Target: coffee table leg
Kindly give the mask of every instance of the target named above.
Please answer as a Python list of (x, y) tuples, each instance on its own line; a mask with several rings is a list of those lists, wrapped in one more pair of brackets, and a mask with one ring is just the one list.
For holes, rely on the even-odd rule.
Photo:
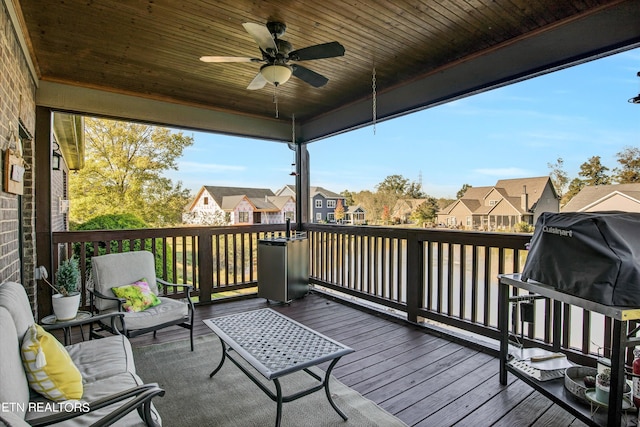
[(276, 427), (280, 427), (281, 423), (282, 410), (283, 398), (281, 386), (279, 380), (277, 378), (273, 380), (276, 388), (276, 400), (277, 406), (276, 423)]
[(226, 346), (223, 340), (221, 338), (220, 340), (222, 348), (222, 356), (220, 361), (218, 365), (210, 374), (210, 378), (214, 376), (222, 367), (226, 359), (226, 350), (227, 352)]
[(340, 356), (332, 361), (326, 372), (324, 382), (324, 386), (327, 398), (328, 398), (329, 402), (336, 412), (342, 417), (344, 421), (347, 421), (348, 419), (347, 415), (342, 412), (335, 403), (331, 397), (331, 393), (329, 389), (329, 383), (331, 372), (334, 367), (339, 360)]

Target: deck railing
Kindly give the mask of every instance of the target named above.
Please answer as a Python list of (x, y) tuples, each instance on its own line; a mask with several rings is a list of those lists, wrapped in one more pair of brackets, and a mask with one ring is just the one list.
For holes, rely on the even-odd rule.
[[(145, 249), (151, 251), (156, 256), (156, 270), (157, 276), (172, 283), (186, 283), (194, 286), (194, 296), (199, 303), (209, 302), (216, 293), (242, 290), (255, 287), (257, 283), (257, 241), (262, 238), (284, 233), (283, 225), (258, 225), (252, 226), (218, 227), (191, 227), (103, 231), (53, 232), (53, 246), (54, 266), (58, 266), (60, 257), (76, 256), (80, 262), (83, 305), (87, 304), (87, 282), (90, 278), (90, 260), (91, 256)], [(177, 292), (176, 288), (163, 289), (165, 296)]]
[[(523, 234), (467, 232), (452, 230), (307, 224), (304, 228), (308, 236), (310, 247), (310, 282), (394, 311), (414, 322), (427, 320), (493, 339), (498, 339), (498, 319), (497, 304), (498, 274), (520, 272), (527, 255), (525, 246), (532, 236)], [(170, 282), (193, 284), (198, 303), (208, 303), (220, 292), (248, 289), (257, 286), (257, 241), (261, 238), (284, 233), (284, 224), (225, 227), (197, 227), (107, 231), (53, 232), (55, 266), (60, 256), (78, 255), (83, 278), (82, 283), (85, 292), (91, 255), (147, 248), (156, 255), (158, 276)], [(533, 326), (519, 324), (517, 309), (511, 320), (512, 332), (532, 345), (549, 348), (554, 320), (562, 323), (562, 348), (574, 354), (578, 361), (591, 357), (601, 348), (603, 356), (608, 354), (606, 342), (610, 342), (611, 325), (608, 320), (576, 307), (564, 306), (561, 318), (553, 319), (551, 302), (536, 303), (536, 321)], [(170, 288), (163, 291), (170, 295), (176, 291)]]

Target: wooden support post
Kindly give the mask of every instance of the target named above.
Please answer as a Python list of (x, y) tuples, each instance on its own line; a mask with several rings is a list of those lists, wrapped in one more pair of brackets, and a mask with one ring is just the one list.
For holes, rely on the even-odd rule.
[(198, 233), (197, 240), (198, 256), (197, 254), (198, 270), (199, 298), (199, 302), (203, 303), (210, 302), (213, 288), (213, 262), (212, 239), (212, 235), (206, 232)]
[(406, 266), (407, 270), (406, 274), (407, 282), (407, 317), (410, 322), (418, 322), (418, 311), (422, 306), (424, 298), (423, 274), (424, 268), (423, 262), (424, 258), (423, 253), (423, 244), (414, 234), (409, 234), (407, 238), (407, 261)]

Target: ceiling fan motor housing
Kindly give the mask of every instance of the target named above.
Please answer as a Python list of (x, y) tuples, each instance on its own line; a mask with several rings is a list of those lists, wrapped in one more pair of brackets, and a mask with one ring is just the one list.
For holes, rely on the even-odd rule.
[(278, 22), (267, 22), (266, 26), (270, 33), (273, 35), (274, 39), (276, 39), (280, 37), (284, 34), (286, 30), (286, 26), (284, 23)]

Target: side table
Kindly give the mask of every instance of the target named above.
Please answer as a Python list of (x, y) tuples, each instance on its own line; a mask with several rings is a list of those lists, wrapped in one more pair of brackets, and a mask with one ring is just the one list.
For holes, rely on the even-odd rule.
[[(55, 315), (49, 315), (41, 319), (40, 323), (45, 330), (56, 329), (63, 329), (64, 345), (69, 345), (71, 342), (71, 327), (80, 325), (80, 331), (83, 342), (84, 340), (84, 333), (81, 324), (84, 321), (93, 317), (92, 313), (88, 311), (81, 311), (80, 309), (74, 319), (59, 321)], [(91, 336), (91, 328), (88, 335)]]

